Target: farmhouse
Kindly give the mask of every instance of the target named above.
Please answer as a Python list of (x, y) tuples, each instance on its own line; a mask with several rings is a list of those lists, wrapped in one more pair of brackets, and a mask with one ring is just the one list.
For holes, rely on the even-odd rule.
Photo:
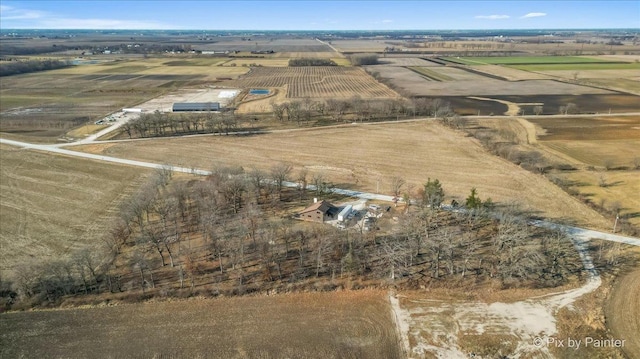
[(172, 109), (173, 112), (188, 111), (220, 111), (220, 102), (194, 102), (192, 103), (174, 103)]
[(334, 218), (338, 211), (338, 208), (334, 206), (330, 203), (324, 200), (318, 201), (314, 198), (314, 204), (306, 208), (299, 213), (299, 218), (306, 221), (310, 221), (314, 222), (323, 223), (324, 221), (334, 219)]

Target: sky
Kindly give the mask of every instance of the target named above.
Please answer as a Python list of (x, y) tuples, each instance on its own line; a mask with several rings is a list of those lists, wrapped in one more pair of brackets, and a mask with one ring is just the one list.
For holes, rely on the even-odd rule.
[(435, 30), (534, 29), (640, 28), (640, 0), (576, 0), (572, 1), (558, 0), (526, 1), (509, 0), (495, 1), (467, 0), (432, 1), (427, 0), (399, 1), (344, 1), (332, 0), (298, 1), (293, 0), (283, 1), (190, 1), (168, 0), (161, 1), (89, 0), (63, 1), (24, 1), (0, 0), (0, 29), (166, 29), (189, 30)]

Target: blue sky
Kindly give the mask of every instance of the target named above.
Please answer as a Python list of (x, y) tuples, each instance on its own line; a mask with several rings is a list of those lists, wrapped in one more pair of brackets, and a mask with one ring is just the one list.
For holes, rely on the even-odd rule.
[(330, 1), (326, 0), (306, 1), (179, 1), (175, 0), (153, 1), (125, 1), (121, 0), (101, 1), (22, 1), (0, 0), (0, 28), (85, 29), (192, 29), (215, 30), (340, 30), (487, 29), (592, 28), (640, 28), (640, 0), (604, 1), (595, 0), (493, 1), (468, 0), (432, 1)]

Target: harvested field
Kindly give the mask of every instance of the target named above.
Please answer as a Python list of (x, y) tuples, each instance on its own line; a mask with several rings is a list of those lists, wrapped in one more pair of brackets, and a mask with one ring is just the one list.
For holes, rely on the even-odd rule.
[[(249, 70), (245, 68), (226, 68), (215, 66), (207, 66), (205, 59), (196, 58), (192, 59), (169, 60), (164, 58), (142, 60), (120, 61), (101, 64), (79, 66), (58, 70), (27, 74), (3, 78), (0, 87), (1, 100), (0, 105), (0, 131), (35, 138), (39, 137), (53, 139), (76, 127), (93, 121), (126, 107), (134, 107), (171, 89), (192, 86), (198, 86), (211, 81), (215, 81), (218, 77), (233, 78)], [(186, 63), (190, 66), (182, 66), (175, 62)], [(165, 65), (171, 61), (174, 65)]]
[(570, 116), (568, 117), (538, 118), (530, 118), (529, 121), (534, 123), (545, 129), (545, 133), (538, 138), (542, 141), (560, 141), (564, 140), (571, 141), (594, 140), (624, 140), (635, 139), (640, 140), (640, 116), (608, 117), (576, 117)]
[(620, 62), (590, 57), (566, 56), (510, 56), (500, 57), (494, 56), (492, 57), (452, 57), (442, 58), (448, 61), (468, 65), (486, 64), (501, 65), (529, 65), (538, 64), (542, 65), (553, 64), (583, 64)]
[(230, 67), (235, 66), (247, 67), (249, 66), (254, 67), (254, 66), (277, 67), (288, 67), (289, 58), (234, 58), (229, 61), (224, 63), (222, 66)]
[(193, 358), (353, 358), (392, 359), (401, 357), (390, 307), (385, 291), (364, 291), (323, 293), (305, 293), (258, 297), (245, 297), (214, 299), (197, 299), (91, 308), (48, 311), (4, 313), (0, 321), (0, 357), (23, 357), (134, 358), (140, 357)]
[(357, 95), (363, 98), (394, 98), (398, 96), (394, 91), (377, 82), (361, 68), (347, 67), (318, 66), (314, 67), (261, 68), (252, 68), (251, 71), (237, 80), (228, 82), (229, 85), (244, 88), (271, 88), (287, 86), (287, 98), (319, 98), (352, 97)]
[(17, 265), (32, 260), (36, 262), (44, 257), (62, 256), (71, 250), (88, 244), (98, 245), (107, 225), (116, 214), (116, 208), (136, 186), (148, 171), (124, 166), (100, 163), (88, 160), (44, 154), (0, 145), (0, 234), (0, 274), (6, 274)]
[(632, 166), (634, 159), (640, 157), (640, 139), (634, 140), (595, 140), (591, 141), (587, 140), (577, 141), (573, 140), (559, 141), (539, 141), (542, 145), (569, 156), (584, 164), (601, 168), (607, 167), (628, 167)]
[(615, 284), (605, 308), (605, 313), (608, 326), (611, 330), (614, 338), (625, 339), (625, 345), (622, 350), (628, 355), (629, 359), (640, 359), (640, 270), (636, 269), (620, 278)]
[(406, 58), (398, 57), (382, 57), (384, 58), (379, 58), (379, 62), (381, 65), (388, 66), (414, 67), (426, 67), (441, 66), (437, 64), (437, 63), (420, 58), (416, 57), (404, 57)]
[(554, 76), (545, 74), (525, 71), (509, 67), (502, 66), (496, 65), (475, 65), (470, 67), (476, 71), (503, 78), (511, 81), (534, 80), (553, 79)]
[[(606, 94), (578, 94), (581, 89), (590, 89), (587, 87), (577, 87), (578, 92), (576, 94), (554, 95), (543, 94), (520, 96), (491, 96), (497, 99), (517, 103), (543, 103), (543, 114), (560, 114), (560, 108), (570, 103), (576, 104), (579, 113), (594, 113), (639, 112), (640, 108), (639, 102), (640, 97), (634, 95), (605, 93)], [(532, 114), (531, 110), (527, 109), (527, 114)], [(549, 81), (553, 85), (559, 82)]]
[[(369, 125), (351, 125), (305, 130), (284, 131), (270, 134), (242, 137), (214, 137), (178, 138), (85, 146), (78, 147), (82, 151), (161, 163), (169, 163), (186, 167), (210, 168), (216, 165), (240, 165), (246, 168), (256, 167), (268, 170), (275, 162), (288, 161), (297, 168), (306, 167), (313, 173), (324, 173), (337, 187), (352, 187), (357, 181), (357, 189), (375, 192), (378, 180), (380, 192), (389, 193), (390, 177), (401, 176), (414, 186), (420, 186), (429, 178), (439, 178), (448, 197), (463, 201), (472, 187), (476, 187), (481, 198), (491, 197), (496, 202), (520, 202), (536, 213), (557, 219), (564, 218), (590, 227), (602, 227), (606, 223), (600, 215), (539, 176), (526, 171), (484, 151), (477, 141), (430, 121), (413, 123)], [(284, 142), (287, 146), (273, 146)]]

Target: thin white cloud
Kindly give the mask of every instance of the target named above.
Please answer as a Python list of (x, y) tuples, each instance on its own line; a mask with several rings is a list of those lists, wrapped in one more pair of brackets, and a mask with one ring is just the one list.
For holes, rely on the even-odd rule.
[(37, 19), (42, 18), (46, 16), (45, 12), (33, 10), (25, 9), (18, 9), (11, 6), (4, 5), (0, 5), (0, 21), (21, 20)]
[(46, 12), (21, 8), (17, 8), (6, 5), (0, 5), (0, 22), (22, 28), (70, 29), (169, 29), (173, 29), (177, 27), (154, 21), (138, 20), (102, 19), (98, 18), (90, 19), (84, 19), (70, 18)]
[(382, 20), (382, 23), (391, 23), (394, 21), (392, 20)]
[(538, 12), (531, 12), (533, 13), (529, 13), (521, 17), (522, 18), (527, 18), (542, 17), (547, 15), (546, 13)]
[(511, 17), (508, 15), (479, 15), (474, 17), (477, 19), (487, 19), (492, 20), (507, 19)]

